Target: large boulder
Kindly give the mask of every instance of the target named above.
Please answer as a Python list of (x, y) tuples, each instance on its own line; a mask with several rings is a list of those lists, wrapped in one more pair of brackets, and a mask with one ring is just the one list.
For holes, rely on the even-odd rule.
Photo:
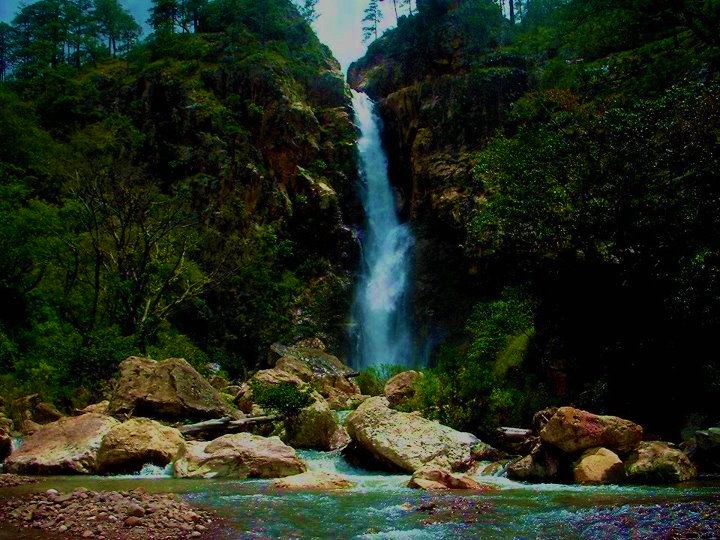
[(112, 428), (104, 437), (97, 456), (97, 470), (102, 473), (119, 472), (137, 472), (146, 464), (165, 466), (175, 461), (185, 450), (185, 441), (177, 429), (163, 425), (155, 421), (144, 418), (134, 418)]
[(113, 417), (92, 413), (74, 417), (67, 417), (41, 427), (36, 432), (24, 439), (19, 449), (12, 453), (5, 463), (8, 472), (17, 473), (55, 475), (60, 474), (86, 474), (96, 472), (96, 457), (103, 438), (111, 429), (120, 424)]
[(278, 479), (272, 482), (273, 487), (285, 490), (310, 491), (322, 491), (352, 488), (355, 484), (346, 477), (338, 474), (320, 471), (307, 471), (307, 472)]
[(488, 491), (492, 489), (479, 483), (468, 475), (458, 473), (454, 473), (442, 467), (430, 464), (415, 471), (407, 487), (429, 490), (459, 490)]
[(348, 416), (345, 424), (350, 438), (383, 464), (402, 470), (413, 472), (432, 462), (439, 465), (449, 467), (454, 463), (469, 462), (472, 448), (481, 441), (471, 434), (459, 432), (451, 428), (426, 419), (416, 413), (399, 412), (390, 408), (387, 399), (383, 397), (374, 397), (367, 400)]
[(659, 441), (647, 441), (640, 443), (635, 451), (629, 455), (625, 463), (625, 468), (628, 479), (631, 483), (646, 484), (667, 484), (687, 481), (697, 477), (697, 470), (687, 456), (680, 450), (672, 447), (667, 443)]
[(625, 477), (625, 472), (623, 463), (617, 454), (605, 448), (593, 448), (585, 451), (575, 463), (573, 467), (573, 473), (575, 482), (579, 484), (616, 484), (622, 482)]
[(416, 386), (423, 376), (421, 372), (409, 370), (397, 374), (388, 380), (384, 388), (384, 394), (388, 401), (391, 407), (396, 407), (415, 396), (416, 390)]
[(237, 414), (222, 397), (217, 390), (183, 359), (173, 358), (157, 362), (148, 358), (130, 357), (122, 362), (119, 369), (120, 374), (109, 407), (109, 413), (115, 416), (143, 416), (157, 419), (174, 420), (201, 420), (233, 415)]
[(578, 452), (587, 449), (597, 447), (603, 447), (623, 453), (631, 452), (643, 438), (643, 428), (634, 422), (613, 416), (602, 416), (570, 407), (560, 407), (541, 429), (540, 436), (543, 442), (553, 445), (568, 453)]
[(562, 457), (557, 449), (542, 444), (538, 444), (529, 455), (508, 464), (506, 471), (508, 478), (515, 480), (534, 482), (555, 482), (560, 480), (562, 476)]
[(312, 404), (300, 411), (296, 416), (285, 419), (285, 433), (284, 442), (296, 448), (310, 448), (322, 450), (335, 450), (344, 438), (336, 433), (342, 429), (338, 422), (336, 415), (330, 408), (326, 400), (320, 397)]
[(364, 398), (359, 387), (351, 377), (356, 373), (336, 357), (320, 349), (309, 348), (300, 344), (293, 347), (288, 347), (275, 343), (271, 348), (277, 356), (274, 367), (297, 377), (304, 382), (312, 385), (328, 402), (333, 409), (338, 410), (356, 407)]
[(185, 454), (175, 463), (175, 476), (182, 478), (214, 478), (218, 477), (243, 478), (274, 478), (294, 475), (306, 472), (306, 465), (297, 455), (294, 449), (286, 445), (277, 437), (263, 437), (247, 433), (226, 435), (209, 442), (187, 442)]
[(28, 435), (33, 433), (38, 430), (41, 426), (61, 419), (64, 415), (59, 411), (52, 404), (42, 401), (38, 393), (17, 398), (13, 403), (13, 408), (19, 420), (17, 428), (24, 434)]

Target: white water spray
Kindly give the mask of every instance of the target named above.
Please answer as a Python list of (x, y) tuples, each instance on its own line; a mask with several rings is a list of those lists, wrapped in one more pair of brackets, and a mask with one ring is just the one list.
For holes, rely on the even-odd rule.
[(360, 160), (361, 198), (366, 216), (366, 224), (362, 242), (362, 270), (357, 289), (353, 315), (355, 345), (353, 353), (353, 364), (359, 369), (386, 364), (409, 366), (413, 364), (413, 347), (409, 323), (408, 294), (410, 282), (410, 258), (414, 240), (409, 227), (399, 221), (394, 193), (389, 181), (387, 157), (382, 146), (380, 131), (381, 121), (375, 112), (372, 101), (363, 93), (353, 92), (353, 103), (361, 135), (358, 146)]

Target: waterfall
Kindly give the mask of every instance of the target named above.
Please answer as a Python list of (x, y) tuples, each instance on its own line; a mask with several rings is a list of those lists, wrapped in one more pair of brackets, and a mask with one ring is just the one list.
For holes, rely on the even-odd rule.
[(388, 165), (381, 139), (381, 122), (375, 111), (373, 102), (363, 93), (353, 91), (353, 102), (357, 121), (361, 134), (358, 144), (360, 163), (360, 194), (366, 217), (365, 227), (362, 237), (362, 268), (357, 287), (353, 311), (353, 365), (359, 369), (387, 364), (409, 366), (413, 364), (413, 347), (409, 317), (410, 260), (414, 239), (409, 227), (400, 222), (396, 206), (395, 195), (388, 176)]

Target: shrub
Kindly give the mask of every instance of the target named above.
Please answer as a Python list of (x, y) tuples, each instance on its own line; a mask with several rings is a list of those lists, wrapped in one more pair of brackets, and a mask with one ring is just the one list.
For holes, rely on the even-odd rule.
[(361, 390), (362, 394), (366, 395), (375, 396), (382, 395), (384, 391), (384, 387), (388, 380), (395, 375), (405, 370), (402, 366), (384, 364), (377, 367), (372, 367), (362, 370), (356, 379), (356, 381)]
[(313, 403), (313, 399), (309, 389), (301, 389), (292, 383), (284, 382), (276, 384), (269, 384), (258, 381), (251, 381), (251, 389), (254, 403), (264, 408), (286, 416), (292, 416), (297, 415), (299, 411)]

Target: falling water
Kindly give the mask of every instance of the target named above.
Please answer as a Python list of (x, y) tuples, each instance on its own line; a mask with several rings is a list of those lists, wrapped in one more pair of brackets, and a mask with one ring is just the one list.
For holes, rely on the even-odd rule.
[(357, 289), (353, 315), (355, 346), (353, 362), (358, 369), (386, 364), (409, 366), (414, 362), (409, 320), (408, 297), (411, 249), (415, 241), (408, 226), (399, 221), (394, 192), (389, 182), (387, 160), (380, 137), (381, 125), (371, 100), (363, 93), (353, 92), (353, 103), (361, 134), (358, 147), (360, 159), (361, 197), (366, 217), (366, 224), (362, 241), (362, 270)]

